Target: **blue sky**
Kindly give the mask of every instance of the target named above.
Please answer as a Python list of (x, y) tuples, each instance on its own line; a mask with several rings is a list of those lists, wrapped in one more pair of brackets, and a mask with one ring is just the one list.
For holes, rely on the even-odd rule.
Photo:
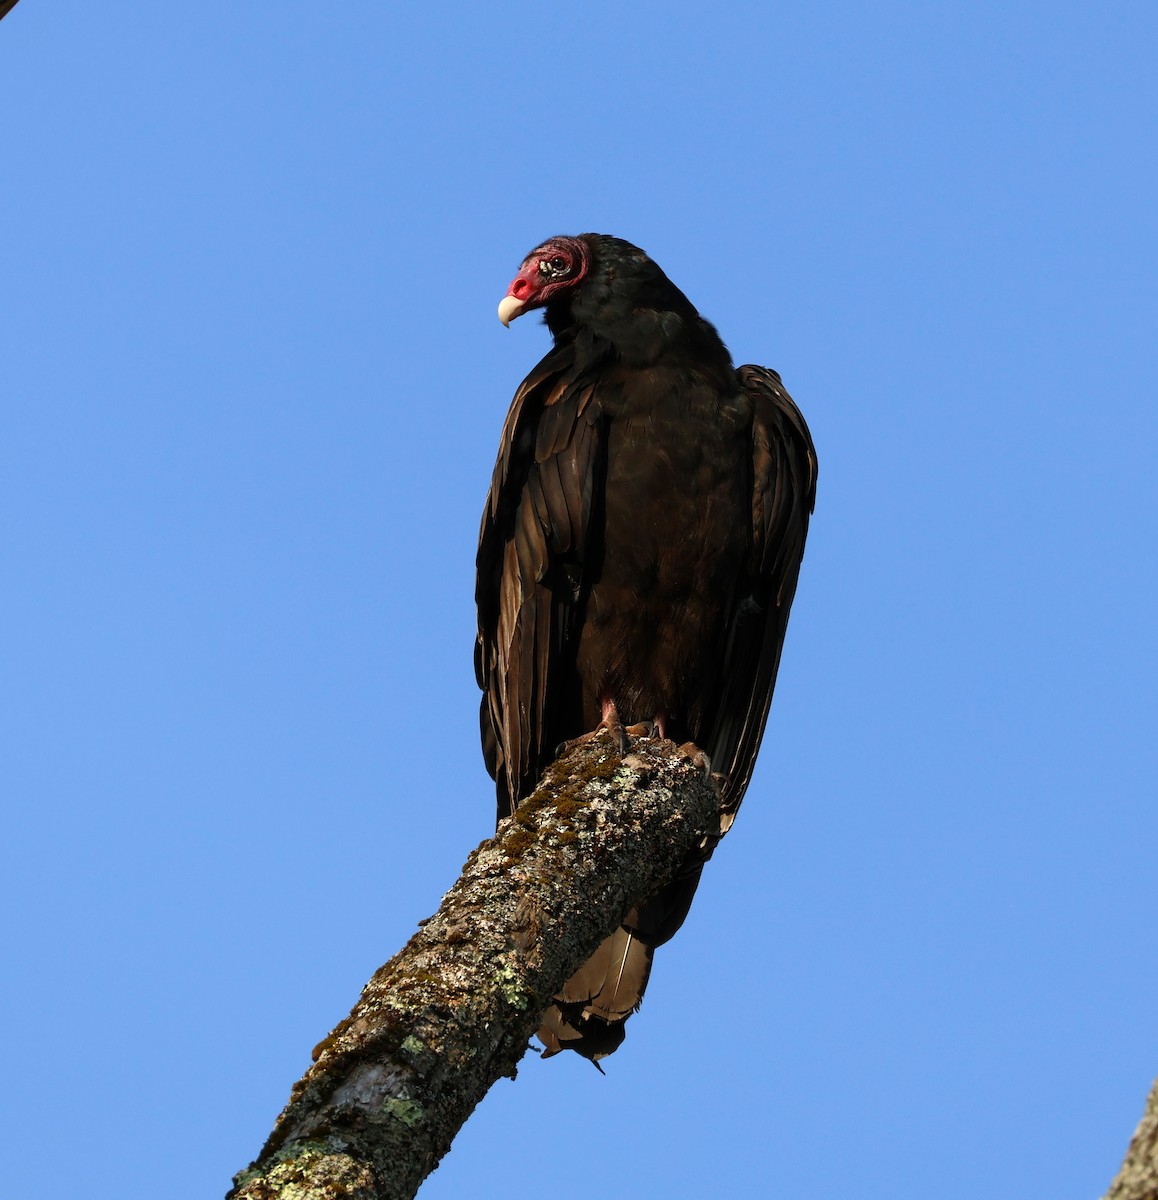
[(1158, 15), (1152, 3), (746, 4), (427, 5), (23, 0), (0, 25), (0, 395), (3, 827), (1, 835), (11, 1194), (155, 1197), (213, 1196), (255, 1154), (315, 1043), (348, 1011), (365, 979), (432, 910), (492, 821), (493, 801), (477, 744), (472, 591), (476, 526), (508, 400), (549, 339), (532, 317), (504, 332), (494, 309), (525, 252), (552, 232), (609, 231), (644, 245), (725, 336), (737, 360), (776, 366), (809, 419), (822, 463), (817, 508), (762, 760), (736, 827), (713, 860), (686, 928), (659, 956), (646, 1003), (604, 1079), (574, 1055), (525, 1062), (480, 1105), (423, 1197), (570, 1194), (607, 1179), (634, 1196), (926, 1197), (1096, 1196), (1110, 1182), (1157, 1068), (1155, 611)]

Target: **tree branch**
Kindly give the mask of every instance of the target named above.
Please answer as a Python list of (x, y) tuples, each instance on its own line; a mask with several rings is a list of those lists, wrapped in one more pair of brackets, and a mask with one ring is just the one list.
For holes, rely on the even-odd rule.
[(18, 0), (0, 0), (0, 20), (14, 7)]
[(1123, 1165), (1103, 1200), (1158, 1200), (1158, 1080), (1150, 1091), (1144, 1114), (1129, 1145)]
[(666, 742), (640, 741), (622, 762), (609, 737), (600, 736), (562, 758), (496, 836), (472, 852), (457, 883), (402, 951), (374, 974), (353, 1010), (315, 1050), (315, 1063), (297, 1084), (258, 1160), (236, 1177), (230, 1200), (400, 1200), (411, 1197), (448, 1148), (472, 1110), (499, 1077), (512, 1076), (550, 999), (634, 905), (668, 882), (693, 846), (718, 826), (718, 803), (700, 755)]

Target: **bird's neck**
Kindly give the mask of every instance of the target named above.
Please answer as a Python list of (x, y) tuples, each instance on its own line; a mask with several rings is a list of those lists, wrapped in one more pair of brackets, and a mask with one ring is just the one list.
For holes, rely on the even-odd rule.
[(612, 312), (578, 315), (568, 308), (554, 311), (548, 306), (545, 319), (558, 347), (573, 346), (578, 364), (592, 367), (602, 360), (610, 360), (634, 367), (651, 367), (661, 363), (675, 363), (686, 356), (702, 371), (705, 367), (724, 378), (731, 378), (734, 373), (730, 355), (714, 329), (693, 310), (687, 313), (653, 309), (636, 309), (628, 313)]

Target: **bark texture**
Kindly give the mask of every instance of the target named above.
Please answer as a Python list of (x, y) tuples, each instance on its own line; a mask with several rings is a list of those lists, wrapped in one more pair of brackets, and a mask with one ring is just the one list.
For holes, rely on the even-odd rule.
[(608, 736), (600, 736), (560, 759), (497, 835), (472, 852), (458, 881), (402, 951), (374, 974), (353, 1010), (314, 1051), (315, 1063), (297, 1084), (258, 1160), (236, 1177), (230, 1200), (400, 1200), (413, 1195), (491, 1084), (514, 1071), (551, 997), (633, 906), (667, 883), (693, 846), (718, 826), (718, 802), (698, 751), (666, 742), (640, 741), (622, 761)]
[(1123, 1165), (1103, 1200), (1158, 1200), (1158, 1080), (1150, 1091), (1144, 1114), (1129, 1145)]

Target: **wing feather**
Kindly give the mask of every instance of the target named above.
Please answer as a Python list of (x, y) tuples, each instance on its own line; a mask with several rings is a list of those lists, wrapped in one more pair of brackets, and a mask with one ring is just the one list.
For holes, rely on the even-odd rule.
[(500, 820), (537, 778), (551, 750), (552, 707), (559, 702), (551, 688), (555, 660), (567, 651), (567, 636), (574, 623), (568, 619), (579, 600), (589, 539), (594, 474), (604, 440), (591, 385), (578, 378), (571, 353), (558, 349), (547, 356), (518, 389), (506, 419), (480, 531), (476, 585), (479, 620), (475, 670), (484, 693), (480, 714), (488, 768), (496, 779)]
[(751, 548), (747, 570), (735, 594), (721, 672), (722, 686), (705, 746), (716, 770), (725, 776), (720, 836), (728, 830), (749, 782), (769, 712), (789, 614), (795, 590), (816, 489), (817, 459), (806, 423), (774, 370), (748, 365), (737, 370), (743, 389), (753, 407)]
[(561, 455), (553, 455), (538, 464), (529, 486), (535, 486), (544, 497), (543, 523), (550, 531), (554, 550), (561, 555), (571, 550), (579, 537), (579, 522), (577, 518), (579, 491), (576, 487), (568, 490), (568, 483), (575, 478), (573, 470), (568, 470), (569, 463), (561, 461)]

